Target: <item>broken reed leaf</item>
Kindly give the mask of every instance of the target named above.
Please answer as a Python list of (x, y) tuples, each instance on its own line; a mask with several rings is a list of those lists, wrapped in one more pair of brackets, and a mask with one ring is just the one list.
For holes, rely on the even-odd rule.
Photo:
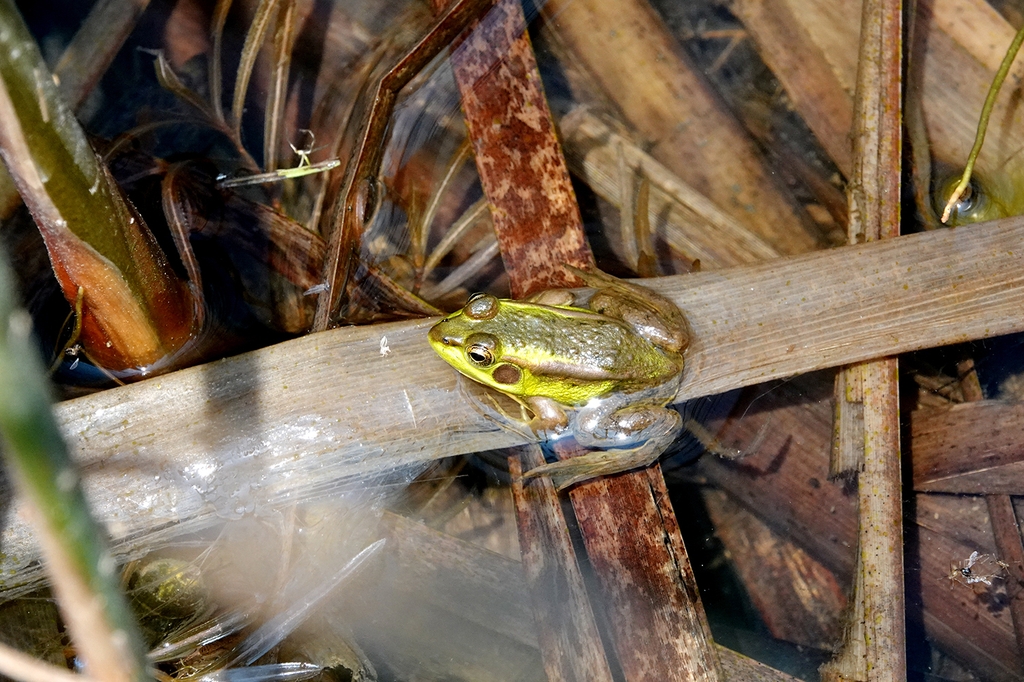
[(217, 181), (217, 186), (222, 189), (274, 183), (329, 171), (340, 166), (342, 161), (336, 159), (310, 164), (304, 155), (305, 164), (296, 167), (276, 170), (267, 172), (226, 178)]
[[(548, 27), (621, 111), (630, 126), (650, 145), (650, 154), (782, 253), (802, 253), (817, 248), (817, 241), (799, 217), (790, 193), (764, 166), (754, 143), (695, 69), (648, 0), (549, 0), (540, 8)], [(683, 131), (679, 127), (679, 121), (688, 122)]]
[(960, 180), (948, 200), (943, 210), (941, 218), (942, 223), (947, 223), (954, 208), (969, 185), (971, 176), (984, 142), (989, 121), (997, 96), (1024, 41), (1024, 25), (1017, 32), (1003, 59), (996, 73), (987, 95), (980, 114), (975, 140)]
[(619, 141), (614, 147), (615, 155), (615, 178), (618, 182), (618, 198), (620, 242), (625, 262), (636, 271), (639, 258), (637, 251), (638, 243), (635, 237), (635, 231), (641, 216), (635, 205), (634, 186), (636, 171), (630, 167), (627, 160), (623, 142)]
[[(781, 255), (774, 248), (673, 173), (584, 107), (577, 107), (561, 119), (560, 126), (571, 170), (582, 178), (603, 198), (622, 210), (624, 193), (623, 182), (629, 175), (623, 176), (618, 159), (620, 151), (626, 167), (650, 180), (652, 187), (648, 219), (658, 226), (659, 235), (677, 252), (713, 268), (770, 260)], [(629, 263), (629, 254), (624, 250), (623, 256)], [(623, 243), (627, 238), (623, 237), (613, 243)]]
[(186, 345), (194, 330), (194, 301), (134, 208), (127, 202), (104, 164), (97, 158), (77, 121), (60, 97), (35, 44), (13, 6), (7, 1), (0, 8), (0, 42), (11, 58), (0, 62), (3, 114), (0, 118), (0, 151), (41, 232), (66, 300), (73, 306), (80, 287), (84, 289), (82, 344), (86, 354), (111, 371), (125, 370), (151, 365)]
[(232, 124), (237, 138), (241, 140), (241, 122), (249, 83), (257, 57), (262, 45), (271, 21), (277, 13), (279, 0), (260, 0), (245, 39), (236, 74), (235, 86), (232, 103)]
[(656, 254), (654, 240), (649, 218), (650, 194), (651, 183), (647, 177), (641, 178), (635, 202), (634, 229), (634, 237), (636, 244), (637, 260), (636, 273), (643, 278), (660, 276)]
[(279, 152), (281, 148), (281, 125), (284, 116), (293, 46), (296, 36), (296, 24), (298, 8), (296, 0), (286, 0), (278, 13), (272, 45), (270, 85), (268, 89), (264, 126), (264, 169), (271, 172), (277, 169)]

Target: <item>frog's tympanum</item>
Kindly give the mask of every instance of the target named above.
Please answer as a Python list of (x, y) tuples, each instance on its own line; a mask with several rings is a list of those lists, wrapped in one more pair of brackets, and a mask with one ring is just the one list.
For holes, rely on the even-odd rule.
[(487, 294), (475, 294), (462, 309), (446, 317), (429, 331), (429, 341), (437, 353), (462, 374), (517, 401), (522, 406), (524, 423), (542, 440), (569, 434), (592, 453), (532, 469), (527, 476), (551, 475), (560, 488), (597, 476), (615, 473), (650, 464), (673, 442), (683, 426), (679, 414), (666, 406), (676, 394), (684, 364), (683, 353), (689, 341), (684, 315), (672, 302), (650, 290), (597, 271), (588, 273), (572, 269), (592, 290), (577, 291), (565, 289), (544, 291), (524, 301), (503, 300)]

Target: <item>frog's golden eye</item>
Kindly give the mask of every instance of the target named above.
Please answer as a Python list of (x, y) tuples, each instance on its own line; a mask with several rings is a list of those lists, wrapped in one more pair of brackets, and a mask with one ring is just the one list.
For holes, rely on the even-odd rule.
[(465, 353), (468, 360), (474, 365), (481, 368), (488, 367), (494, 363), (495, 355), (496, 341), (494, 337), (488, 334), (473, 334), (466, 341), (466, 348)]
[(499, 304), (497, 298), (492, 295), (483, 293), (473, 294), (463, 309), (464, 314), (471, 319), (476, 320), (486, 320), (494, 318), (498, 311)]
[(482, 346), (470, 346), (466, 352), (467, 356), (473, 364), (482, 367), (489, 366), (493, 361), (493, 355), (490, 350)]

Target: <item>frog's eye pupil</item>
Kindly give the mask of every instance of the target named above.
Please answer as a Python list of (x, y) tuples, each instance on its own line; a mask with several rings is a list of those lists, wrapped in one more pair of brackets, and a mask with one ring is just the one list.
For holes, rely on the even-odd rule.
[(493, 354), (489, 349), (480, 345), (475, 345), (468, 348), (466, 352), (469, 359), (473, 364), (483, 367), (490, 365), (493, 361)]

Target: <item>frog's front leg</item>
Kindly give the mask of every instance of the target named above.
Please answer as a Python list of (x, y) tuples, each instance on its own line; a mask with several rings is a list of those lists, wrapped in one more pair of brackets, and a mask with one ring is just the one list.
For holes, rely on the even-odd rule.
[(575, 434), (578, 443), (592, 452), (535, 468), (526, 473), (525, 477), (550, 476), (559, 490), (579, 482), (600, 476), (614, 474), (649, 465), (656, 461), (675, 440), (682, 429), (682, 419), (675, 410), (648, 403), (632, 403), (616, 409), (609, 409), (605, 406), (580, 409)]
[(532, 396), (519, 401), (534, 415), (526, 423), (537, 436), (544, 438), (553, 438), (562, 434), (568, 426), (568, 416), (563, 406), (553, 399), (542, 396)]

